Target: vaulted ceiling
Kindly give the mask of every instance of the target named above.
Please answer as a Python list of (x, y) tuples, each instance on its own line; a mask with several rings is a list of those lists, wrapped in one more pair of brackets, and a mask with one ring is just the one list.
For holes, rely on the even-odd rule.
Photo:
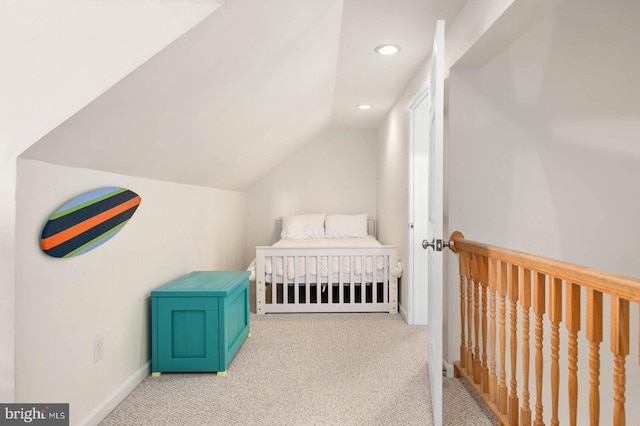
[[(70, 166), (234, 190), (245, 190), (329, 127), (376, 128), (395, 101), (410, 77), (429, 55), (435, 20), (453, 18), (465, 0), (279, 0), (227, 0), (224, 5), (45, 136), (23, 153), (22, 157)], [(400, 53), (391, 57), (378, 55), (373, 49), (384, 42), (402, 45)], [(362, 103), (372, 104), (372, 109), (362, 112), (355, 107)]]

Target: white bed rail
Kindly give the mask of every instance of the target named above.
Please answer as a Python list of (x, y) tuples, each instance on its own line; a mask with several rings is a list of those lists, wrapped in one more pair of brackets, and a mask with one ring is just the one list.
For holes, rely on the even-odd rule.
[(398, 269), (397, 247), (391, 246), (344, 248), (276, 248), (269, 246), (257, 246), (256, 251), (256, 310), (259, 315), (270, 313), (316, 312), (380, 312), (397, 313), (397, 297)]

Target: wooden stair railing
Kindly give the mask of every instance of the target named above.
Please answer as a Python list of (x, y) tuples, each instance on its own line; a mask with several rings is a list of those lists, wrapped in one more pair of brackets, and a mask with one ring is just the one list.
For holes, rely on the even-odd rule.
[[(588, 268), (466, 240), (460, 232), (454, 232), (451, 237), (453, 251), (459, 255), (460, 285), (460, 361), (456, 363), (456, 371), (465, 378), (504, 425), (544, 425), (545, 408), (543, 402), (545, 380), (549, 380), (551, 400), (550, 425), (560, 425), (560, 408), (568, 410), (569, 425), (585, 424), (586, 407), (582, 407), (578, 421), (579, 380), (588, 377), (589, 425), (599, 425), (601, 415), (600, 346), (605, 336), (603, 296), (609, 299), (610, 346), (613, 357), (613, 366), (606, 366), (613, 371), (612, 396), (612, 418), (602, 424), (625, 425), (626, 358), (630, 352), (630, 304), (640, 304), (640, 280), (607, 273)], [(579, 334), (582, 330), (581, 315), (584, 295), (585, 336), (589, 346), (589, 372), (578, 375)], [(560, 406), (561, 324), (566, 328), (567, 403)], [(531, 343), (531, 311), (533, 312), (534, 344)], [(545, 344), (549, 345), (550, 358), (545, 359)], [(534, 371), (530, 369), (532, 346)], [(535, 397), (535, 404), (531, 399), (532, 391)], [(548, 331), (549, 342), (544, 341)], [(522, 380), (518, 390), (518, 378)]]

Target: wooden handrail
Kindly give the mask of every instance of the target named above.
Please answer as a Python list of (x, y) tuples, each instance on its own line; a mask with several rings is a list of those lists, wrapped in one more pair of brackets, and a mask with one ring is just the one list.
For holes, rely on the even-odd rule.
[(515, 263), (527, 269), (534, 270), (550, 276), (559, 277), (565, 280), (608, 294), (615, 293), (620, 297), (634, 303), (640, 303), (640, 280), (619, 275), (604, 272), (590, 268), (520, 252), (465, 239), (462, 233), (455, 231), (449, 239), (455, 243), (452, 249), (455, 253), (463, 251), (475, 254), (508, 263)]
[[(625, 413), (626, 358), (630, 347), (630, 303), (640, 304), (640, 280), (604, 272), (590, 268), (467, 240), (459, 231), (449, 237), (453, 244), (452, 250), (460, 257), (460, 315), (461, 325), (460, 362), (456, 364), (457, 371), (466, 378), (479, 395), (494, 412), (503, 425), (544, 425), (543, 382), (548, 383), (551, 393), (551, 409), (546, 411), (552, 425), (560, 425), (561, 376), (566, 374), (566, 392), (569, 425), (578, 425), (578, 382), (585, 379), (578, 374), (579, 334), (584, 329), (589, 356), (589, 371), (585, 373), (589, 386), (589, 422), (593, 426), (600, 423), (600, 346), (603, 341), (603, 294), (609, 297), (610, 348), (615, 364), (601, 367), (613, 372), (613, 382), (607, 385), (613, 392), (613, 424), (618, 426), (626, 424)], [(531, 341), (531, 313), (534, 313), (535, 345)], [(559, 359), (566, 356), (567, 372), (561, 372)], [(531, 401), (529, 375), (533, 378), (535, 401)], [(586, 303), (584, 328), (581, 322), (582, 300)], [(550, 358), (544, 359), (544, 345), (550, 350)], [(567, 340), (564, 351), (560, 351), (563, 335)], [(582, 299), (581, 287), (585, 288), (586, 299)], [(530, 372), (530, 361), (534, 361), (535, 369)], [(523, 383), (519, 388), (517, 377), (522, 377)], [(566, 330), (566, 334), (560, 334), (561, 324)], [(507, 357), (507, 334), (509, 352)]]

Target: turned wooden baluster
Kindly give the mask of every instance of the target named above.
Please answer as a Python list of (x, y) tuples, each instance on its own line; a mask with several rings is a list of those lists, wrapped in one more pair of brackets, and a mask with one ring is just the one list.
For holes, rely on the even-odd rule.
[(567, 282), (566, 319), (566, 328), (568, 332), (568, 357), (569, 363), (568, 368), (569, 372), (568, 383), (568, 393), (569, 409), (570, 425), (577, 426), (578, 380), (577, 374), (578, 368), (577, 364), (578, 358), (578, 347), (577, 338), (580, 327), (580, 305), (581, 301), (580, 288), (577, 284)]
[(545, 306), (546, 298), (545, 294), (546, 276), (542, 273), (537, 272), (534, 276), (534, 297), (533, 308), (535, 315), (535, 345), (536, 351), (535, 355), (536, 391), (536, 413), (534, 425), (539, 426), (544, 426), (543, 417), (543, 406), (542, 402), (543, 382), (543, 316), (545, 312)]
[(489, 372), (489, 394), (491, 402), (496, 403), (497, 401), (497, 386), (496, 363), (496, 303), (495, 299), (497, 286), (497, 272), (498, 264), (496, 260), (490, 258), (489, 263), (489, 272), (490, 322), (490, 359), (491, 357)]
[[(530, 308), (535, 313), (535, 376), (536, 396), (534, 425), (543, 425), (543, 344), (545, 307), (549, 312), (551, 332), (550, 341), (551, 362), (550, 369), (551, 424), (559, 425), (560, 373), (559, 367), (560, 326), (563, 321), (563, 287), (566, 281), (566, 301), (568, 344), (568, 411), (570, 424), (577, 424), (578, 414), (577, 399), (578, 379), (577, 338), (581, 328), (581, 287), (584, 283), (586, 293), (586, 337), (590, 344), (589, 367), (590, 390), (589, 399), (591, 425), (598, 425), (600, 414), (600, 347), (603, 337), (603, 292), (611, 293), (611, 348), (614, 358), (613, 386), (614, 394), (613, 425), (625, 425), (626, 358), (629, 353), (629, 304), (638, 302), (637, 286), (640, 281), (604, 273), (548, 259), (539, 259), (534, 256), (510, 251), (473, 242), (461, 242), (460, 249), (470, 247), (467, 278), (461, 281), (462, 300), (461, 305), (467, 314), (461, 313), (462, 322), (466, 321), (465, 344), (461, 345), (462, 358), (466, 358), (470, 379), (480, 386), (475, 387), (486, 401), (492, 401), (491, 406), (502, 423), (529, 425), (533, 414), (529, 405), (529, 364), (532, 360), (530, 351)], [(517, 304), (519, 300), (522, 313), (522, 392), (519, 396), (513, 370), (517, 368), (517, 354), (511, 357), (512, 379), (508, 390), (506, 382), (506, 314), (511, 319), (510, 350), (517, 338)], [(486, 348), (486, 321), (489, 321), (490, 347)], [(521, 397), (522, 407), (512, 406), (513, 397)], [(499, 299), (499, 323), (496, 322), (496, 295)], [(506, 296), (511, 300), (510, 315), (506, 311)], [(488, 366), (489, 395), (486, 394), (486, 372)], [(496, 356), (496, 342), (499, 338), (501, 352)], [(499, 376), (496, 370), (498, 359), (501, 360)], [(482, 316), (482, 336), (479, 332), (481, 314)], [(514, 419), (513, 412), (517, 409), (519, 418)], [(483, 352), (479, 351), (481, 337)], [(513, 288), (516, 281), (521, 287)], [(500, 335), (496, 335), (498, 323)], [(490, 314), (487, 320), (487, 306)]]
[(483, 393), (488, 394), (489, 392), (489, 379), (487, 355), (487, 302), (488, 280), (488, 258), (484, 257), (483, 256), (481, 264), (481, 271), (482, 311), (481, 316), (482, 314), (482, 385)]
[(480, 309), (481, 287), (481, 267), (480, 267), (482, 260), (480, 256), (474, 256), (473, 270), (473, 274), (475, 278), (474, 297), (474, 337), (475, 341), (474, 356), (474, 364), (473, 368), (474, 374), (474, 383), (479, 384), (481, 383), (482, 371), (480, 347)]
[(500, 367), (498, 391), (499, 412), (503, 414), (508, 414), (508, 392), (506, 384), (506, 310), (506, 305), (505, 300), (507, 293), (507, 264), (503, 262), (500, 262), (499, 273), (498, 292), (499, 290), (499, 322), (500, 328), (499, 332), (500, 344)]
[(466, 266), (467, 268), (467, 324), (467, 337), (468, 341), (467, 348), (467, 370), (469, 377), (473, 377), (473, 295), (474, 279), (472, 272), (473, 255), (469, 253)]
[(625, 387), (626, 383), (625, 368), (625, 358), (629, 353), (629, 301), (611, 295), (611, 350), (614, 356), (614, 411), (613, 422), (614, 426), (621, 426), (626, 424), (625, 413)]
[(462, 369), (466, 369), (466, 354), (467, 352), (465, 326), (466, 322), (465, 318), (466, 298), (466, 280), (467, 282), (466, 268), (467, 256), (465, 252), (461, 252), (459, 255), (460, 286), (460, 306), (461, 328), (460, 360), (460, 366)]
[(550, 283), (549, 308), (549, 316), (551, 323), (551, 378), (552, 412), (551, 425), (559, 425), (558, 411), (559, 395), (559, 346), (560, 342), (559, 333), (559, 327), (562, 320), (562, 280), (558, 278), (551, 278)]
[(522, 359), (523, 377), (523, 398), (522, 407), (520, 411), (520, 424), (523, 426), (530, 426), (532, 422), (530, 404), (529, 381), (530, 344), (530, 318), (529, 320), (531, 301), (531, 271), (522, 267), (520, 270), (520, 302), (522, 313), (522, 338), (523, 340), (522, 345), (523, 361)]
[(586, 289), (586, 336), (590, 344), (590, 359), (589, 363), (590, 373), (590, 395), (589, 399), (590, 415), (590, 426), (598, 426), (600, 417), (600, 395), (599, 391), (600, 359), (600, 344), (603, 339), (603, 306), (602, 293), (596, 290)]
[(511, 372), (509, 403), (509, 419), (510, 425), (515, 426), (519, 425), (519, 400), (517, 392), (517, 381), (516, 377), (517, 373), (517, 315), (519, 266), (515, 265), (510, 265), (509, 272), (508, 293), (510, 304), (510, 350)]

